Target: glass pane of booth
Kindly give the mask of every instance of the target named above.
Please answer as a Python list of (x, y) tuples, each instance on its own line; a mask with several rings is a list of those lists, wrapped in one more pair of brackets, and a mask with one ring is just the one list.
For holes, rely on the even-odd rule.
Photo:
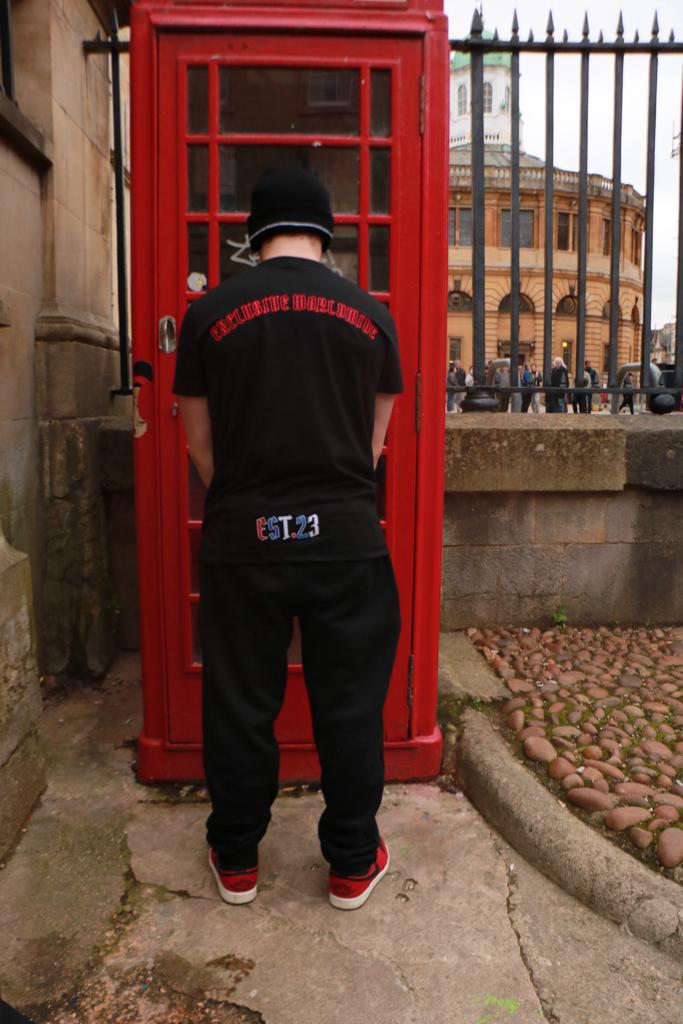
[(389, 137), (391, 133), (391, 71), (378, 69), (371, 72), (371, 135), (377, 137)]
[(219, 227), (219, 265), (220, 281), (223, 282), (233, 275), (253, 266), (256, 261), (252, 259), (251, 252), (247, 238), (246, 225), (242, 223), (221, 223)]
[(370, 291), (385, 292), (389, 291), (389, 226), (372, 226), (369, 230), (370, 256), (370, 266), (369, 285)]
[(205, 223), (188, 223), (188, 258), (186, 287), (189, 292), (201, 292), (206, 290), (208, 281), (208, 248), (209, 226)]
[(188, 212), (206, 212), (208, 208), (208, 147), (204, 145), (188, 146)]
[(356, 283), (358, 282), (358, 229), (356, 225), (335, 225), (332, 243), (324, 259), (329, 265), (344, 277)]
[(375, 148), (371, 150), (370, 171), (370, 212), (374, 214), (388, 214), (390, 210), (390, 183), (391, 153), (389, 148)]
[(221, 212), (249, 212), (252, 186), (267, 168), (295, 165), (304, 167), (316, 173), (330, 192), (335, 213), (357, 213), (359, 208), (359, 152), (357, 147), (268, 145), (219, 146), (219, 208)]
[(359, 134), (359, 69), (272, 67), (224, 67), (220, 67), (219, 133), (226, 134), (326, 134), (355, 136)]
[(187, 130), (189, 134), (207, 134), (209, 129), (208, 120), (208, 66), (189, 66), (187, 70), (187, 99), (188, 107)]

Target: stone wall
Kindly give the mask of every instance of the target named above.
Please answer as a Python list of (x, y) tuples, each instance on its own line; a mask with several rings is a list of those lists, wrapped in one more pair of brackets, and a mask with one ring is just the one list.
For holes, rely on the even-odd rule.
[(107, 510), (100, 480), (99, 427), (104, 420), (130, 410), (117, 404), (111, 393), (118, 383), (118, 344), (112, 290), (112, 175), (110, 159), (111, 107), (108, 56), (104, 54), (85, 55), (83, 42), (110, 28), (114, 0), (23, 0), (12, 7), (17, 109), (50, 150), (34, 183), (24, 183), (25, 199), (2, 193), (0, 215), (9, 216), (13, 246), (4, 246), (0, 257), (31, 292), (31, 306), (25, 312), (16, 296), (11, 296), (14, 316), (21, 317), (21, 341), (5, 379), (12, 403), (27, 406), (25, 424), (15, 413), (11, 426), (0, 426), (0, 444), (7, 433), (11, 499), (0, 492), (0, 509), (10, 541), (31, 555), (39, 639), (39, 663), (43, 673), (71, 675), (99, 674), (106, 668), (115, 647), (115, 612), (104, 542)]
[(549, 624), (559, 612), (575, 624), (683, 622), (683, 415), (622, 417), (467, 414), (449, 418), (446, 437), (446, 479), (442, 605), (442, 627), (448, 631), (470, 626)]
[(35, 658), (31, 577), (28, 556), (9, 546), (0, 529), (0, 648), (2, 655), (0, 662), (0, 861), (10, 849), (22, 824), (45, 785), (44, 763), (36, 725), (42, 707)]

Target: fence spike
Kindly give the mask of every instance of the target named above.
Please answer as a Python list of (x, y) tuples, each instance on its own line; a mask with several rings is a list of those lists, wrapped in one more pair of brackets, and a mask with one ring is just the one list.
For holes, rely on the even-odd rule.
[(620, 10), (617, 31), (617, 37), (622, 38), (624, 34), (624, 29), (623, 16)]
[(495, 28), (494, 31), (493, 35), (493, 39), (494, 43), (499, 41), (499, 36), (497, 28)]
[(587, 39), (589, 35), (589, 25), (588, 21), (587, 12), (585, 12), (583, 25), (582, 32), (584, 39)]
[(669, 42), (672, 43), (675, 41), (675, 38), (673, 29), (672, 28), (669, 37)]
[(481, 36), (483, 31), (483, 25), (481, 15), (479, 9), (475, 8), (471, 26), (470, 33), (473, 36)]
[(529, 43), (533, 43), (534, 41), (534, 39), (533, 30), (530, 30), (528, 40)]
[(519, 29), (519, 25), (518, 21), (516, 8), (515, 7), (513, 14), (512, 28), (512, 32), (513, 36), (517, 36)]
[(652, 28), (652, 37), (657, 39), (659, 32), (659, 26), (657, 12), (655, 11), (653, 23)]
[(603, 43), (604, 41), (603, 33), (602, 30), (600, 30), (598, 38), (598, 43)]
[(563, 33), (563, 43), (567, 43), (568, 41), (568, 33), (566, 29), (565, 29)]
[(547, 26), (547, 35), (551, 37), (554, 35), (554, 24), (553, 20), (552, 11), (550, 10), (549, 12)]
[(638, 30), (636, 30), (634, 36), (634, 44), (640, 43), (639, 42), (639, 34)]

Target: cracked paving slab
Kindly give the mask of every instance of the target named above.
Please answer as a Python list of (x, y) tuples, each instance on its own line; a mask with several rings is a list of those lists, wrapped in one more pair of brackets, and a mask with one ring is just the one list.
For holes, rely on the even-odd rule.
[(39, 724), (46, 752), (48, 785), (26, 824), (18, 847), (0, 873), (0, 989), (3, 999), (13, 1005), (57, 999), (71, 988), (117, 909), (124, 894), (128, 860), (124, 829), (130, 810), (141, 795), (131, 771), (131, 752), (122, 745), (139, 727), (137, 713), (140, 702), (134, 687), (113, 683), (104, 691), (85, 689), (62, 703), (45, 709)]
[(519, 940), (521, 954), (551, 1024), (594, 1024), (601, 1021), (613, 1021), (619, 1024), (680, 1024), (683, 1019), (683, 965), (594, 912), (560, 888), (524, 860), (503, 839), (496, 837), (496, 843), (508, 871), (510, 919)]
[(495, 847), (490, 829), (461, 794), (444, 793), (432, 785), (388, 786), (379, 824), (389, 843), (392, 860), (388, 874), (361, 912), (345, 913), (334, 910), (326, 900), (327, 867), (320, 854), (315, 827), (323, 805), (319, 794), (277, 799), (270, 829), (262, 844), (259, 894), (254, 904), (231, 908), (220, 901), (208, 869), (203, 827), (209, 805), (147, 805), (139, 807), (127, 828), (132, 870), (138, 882), (177, 894), (153, 903), (128, 931), (115, 954), (106, 961), (107, 971), (127, 971), (142, 964), (153, 967), (167, 985), (191, 995), (200, 992), (235, 1003), (262, 1014), (267, 1024), (330, 1024), (360, 1020), (375, 1011), (394, 1024), (496, 1024), (508, 1019), (513, 1006), (517, 1024), (538, 1024), (543, 1014), (508, 918), (506, 869)]

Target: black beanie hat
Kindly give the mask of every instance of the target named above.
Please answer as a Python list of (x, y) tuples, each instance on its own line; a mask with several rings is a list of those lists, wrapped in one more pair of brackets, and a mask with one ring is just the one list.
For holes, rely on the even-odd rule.
[(327, 250), (333, 236), (333, 218), (328, 190), (312, 172), (293, 166), (263, 172), (253, 190), (251, 200), (251, 213), (247, 221), (248, 238), (252, 251), (258, 251), (265, 240), (277, 234), (314, 233), (320, 236), (323, 244), (323, 252)]

